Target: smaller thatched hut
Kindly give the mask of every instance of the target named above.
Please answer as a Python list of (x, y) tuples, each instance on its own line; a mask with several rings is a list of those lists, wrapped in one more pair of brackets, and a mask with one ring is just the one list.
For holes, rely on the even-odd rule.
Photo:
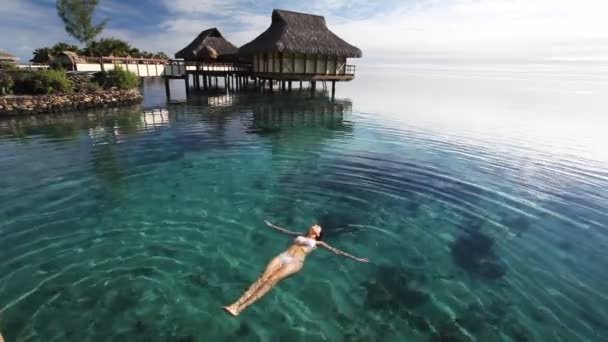
[(175, 54), (175, 57), (186, 61), (207, 62), (213, 62), (234, 61), (237, 55), (238, 48), (224, 38), (217, 28), (212, 28), (203, 31), (187, 46)]
[(253, 63), (253, 71), (255, 75), (277, 79), (350, 80), (354, 75), (354, 69), (346, 66), (347, 58), (358, 58), (362, 56), (361, 50), (345, 41), (329, 30), (326, 24), (325, 18), (321, 16), (275, 9), (272, 14), (271, 26), (256, 38), (239, 49), (239, 54), (252, 57)]
[(9, 53), (4, 50), (0, 49), (0, 62), (9, 62), (16, 63), (20, 60), (17, 57)]
[(77, 64), (87, 63), (87, 62), (76, 53), (71, 51), (63, 51), (53, 57), (53, 64), (61, 67), (67, 70), (77, 70)]

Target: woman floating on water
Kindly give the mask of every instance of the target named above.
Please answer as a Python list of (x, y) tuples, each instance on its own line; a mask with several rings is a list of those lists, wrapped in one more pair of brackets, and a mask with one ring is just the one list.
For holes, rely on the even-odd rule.
[(268, 226), (290, 235), (297, 235), (292, 246), (269, 262), (264, 272), (236, 302), (223, 308), (235, 317), (264, 295), (270, 290), (280, 281), (300, 271), (304, 263), (305, 257), (314, 250), (318, 246), (323, 247), (336, 254), (341, 255), (362, 262), (368, 262), (368, 259), (358, 258), (330, 246), (321, 240), (322, 236), (322, 228), (318, 225), (311, 226), (306, 236), (305, 235), (279, 227), (267, 221), (264, 221)]

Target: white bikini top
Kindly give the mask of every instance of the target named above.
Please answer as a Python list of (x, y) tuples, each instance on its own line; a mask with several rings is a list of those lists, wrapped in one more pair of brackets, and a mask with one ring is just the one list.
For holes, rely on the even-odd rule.
[(315, 239), (302, 236), (299, 236), (294, 240), (297, 245), (302, 246), (308, 247), (309, 252), (310, 251), (316, 248), (316, 244), (317, 242)]

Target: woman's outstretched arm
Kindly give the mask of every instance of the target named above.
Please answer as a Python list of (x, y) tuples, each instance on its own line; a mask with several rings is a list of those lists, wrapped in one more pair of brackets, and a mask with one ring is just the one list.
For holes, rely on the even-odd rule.
[(281, 227), (277, 226), (273, 224), (267, 220), (265, 220), (266, 225), (268, 225), (268, 226), (284, 233), (292, 235), (300, 235), (302, 234), (298, 232), (294, 232)]
[(338, 255), (344, 256), (360, 262), (369, 262), (369, 260), (364, 258), (359, 258), (342, 251), (335, 248), (322, 241), (317, 241), (317, 245), (318, 245), (325, 248)]

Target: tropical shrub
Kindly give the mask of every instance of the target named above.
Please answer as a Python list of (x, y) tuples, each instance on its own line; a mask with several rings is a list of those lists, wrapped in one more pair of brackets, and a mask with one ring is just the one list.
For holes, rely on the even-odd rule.
[(72, 82), (68, 78), (67, 73), (63, 70), (41, 70), (36, 72), (26, 73), (22, 73), (15, 75), (14, 92), (20, 94), (40, 94), (63, 93), (68, 93), (72, 92), (73, 86)]
[(94, 81), (104, 88), (109, 88), (116, 87), (120, 89), (130, 89), (137, 88), (140, 82), (139, 77), (135, 74), (129, 71), (123, 69), (119, 67), (115, 67), (113, 70), (107, 71), (103, 71), (95, 74)]
[(13, 62), (7, 61), (0, 61), (0, 70), (7, 71), (14, 71), (18, 70), (18, 69), (17, 65)]
[(12, 89), (14, 84), (14, 79), (13, 81), (12, 73), (18, 69), (14, 63), (6, 61), (2, 61), (0, 64), (0, 95), (8, 94), (12, 93)]
[(73, 91), (77, 93), (93, 93), (97, 92), (101, 90), (101, 86), (93, 80), (93, 76), (88, 74), (79, 74), (73, 73), (68, 75), (69, 78), (73, 85)]
[(11, 75), (5, 72), (0, 72), (0, 95), (3, 95), (12, 93), (13, 88), (14, 84), (13, 77), (12, 79)]

